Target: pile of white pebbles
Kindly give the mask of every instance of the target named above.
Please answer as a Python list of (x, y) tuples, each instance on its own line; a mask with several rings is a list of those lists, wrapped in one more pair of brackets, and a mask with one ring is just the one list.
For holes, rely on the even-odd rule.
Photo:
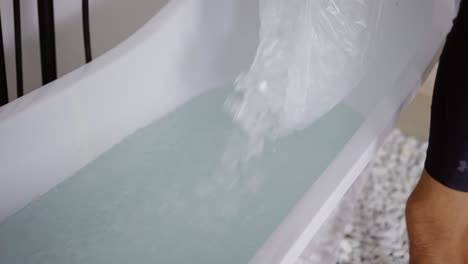
[(400, 131), (395, 130), (386, 141), (371, 164), (364, 174), (346, 195), (330, 223), (327, 224), (321, 236), (328, 237), (328, 241), (310, 245), (301, 258), (296, 264), (328, 263), (351, 264), (367, 263), (372, 264), (383, 264), (408, 263), (408, 244), (405, 220), (405, 204), (408, 197), (415, 185), (423, 168), (427, 146), (427, 143), (420, 143), (415, 139), (404, 136)]

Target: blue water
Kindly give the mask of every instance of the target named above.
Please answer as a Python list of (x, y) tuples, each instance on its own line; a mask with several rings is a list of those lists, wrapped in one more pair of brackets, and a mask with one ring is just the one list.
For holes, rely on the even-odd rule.
[(362, 117), (344, 104), (339, 105), (309, 128), (266, 145), (263, 154), (245, 163), (228, 163), (242, 153), (243, 137), (232, 123), (230, 116), (223, 111), (223, 105), (229, 89), (217, 89), (200, 96), (160, 120), (153, 123), (130, 136), (81, 170), (75, 175), (50, 191), (4, 222), (0, 224), (0, 263), (11, 264), (45, 263), (50, 264), (97, 264), (142, 263), (183, 264), (232, 264), (247, 263), (283, 220), (306, 191), (322, 173), (362, 123)]

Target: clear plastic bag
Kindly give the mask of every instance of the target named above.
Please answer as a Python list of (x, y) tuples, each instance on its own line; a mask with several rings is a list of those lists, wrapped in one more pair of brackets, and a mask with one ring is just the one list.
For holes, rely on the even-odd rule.
[(235, 120), (250, 137), (250, 155), (262, 151), (264, 140), (273, 140), (278, 137), (308, 126), (333, 108), (358, 84), (365, 72), (373, 37), (376, 33), (382, 2), (381, 0), (260, 0), (260, 17), (261, 21), (260, 40), (256, 56), (249, 71), (238, 78), (235, 85), (235, 92), (226, 103), (228, 110), (232, 112)]

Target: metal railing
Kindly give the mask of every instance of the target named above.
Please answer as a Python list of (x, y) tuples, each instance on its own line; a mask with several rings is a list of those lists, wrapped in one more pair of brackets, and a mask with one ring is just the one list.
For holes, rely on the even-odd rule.
[[(41, 63), (42, 83), (46, 84), (57, 79), (57, 64), (56, 51), (55, 32), (54, 9), (54, 0), (37, 0), (38, 12), (40, 52)], [(15, 59), (17, 95), (18, 98), (24, 95), (23, 78), (22, 36), (21, 25), (21, 11), (20, 0), (13, 0), (14, 26)], [(6, 68), (3, 35), (3, 29), (1, 21), (1, 9), (0, 12), (0, 106), (9, 103)], [(84, 43), (84, 50), (86, 63), (90, 62), (92, 58), (89, 16), (89, 0), (82, 0), (83, 37)]]

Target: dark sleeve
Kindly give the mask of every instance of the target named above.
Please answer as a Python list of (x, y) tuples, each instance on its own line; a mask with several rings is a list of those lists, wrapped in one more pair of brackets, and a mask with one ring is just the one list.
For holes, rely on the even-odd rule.
[(434, 90), (432, 106), (430, 135), (425, 168), (432, 177), (441, 183), (450, 188), (461, 191), (468, 192), (468, 22), (467, 18), (468, 14), (468, 0), (462, 0), (458, 15), (454, 21), (453, 27), (447, 38), (440, 60)]

